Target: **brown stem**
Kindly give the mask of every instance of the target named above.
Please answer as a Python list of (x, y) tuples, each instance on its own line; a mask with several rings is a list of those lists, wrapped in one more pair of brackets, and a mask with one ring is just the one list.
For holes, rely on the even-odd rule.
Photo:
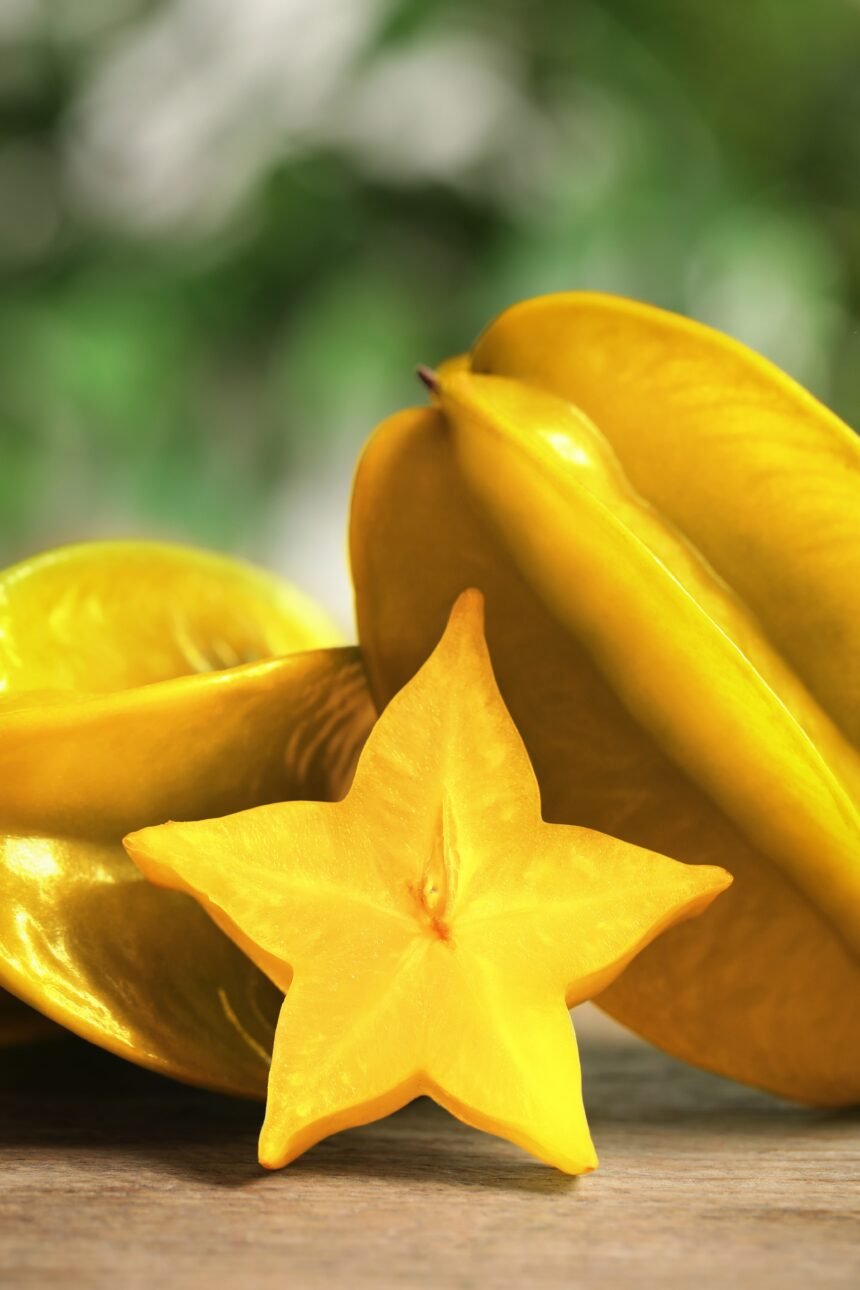
[(416, 367), (416, 374), (431, 394), (437, 393), (439, 386), (439, 378), (437, 373), (431, 368), (423, 364)]

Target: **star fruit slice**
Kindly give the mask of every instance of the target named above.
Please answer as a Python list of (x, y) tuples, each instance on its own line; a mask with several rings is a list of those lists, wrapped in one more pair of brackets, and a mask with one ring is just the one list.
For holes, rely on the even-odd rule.
[(382, 705), (415, 670), (461, 588), (478, 584), (488, 596), (488, 636), (501, 688), (534, 762), (548, 820), (579, 822), (692, 863), (720, 861), (736, 876), (733, 888), (695, 927), (679, 927), (648, 949), (599, 1000), (609, 1012), (663, 1048), (696, 1064), (800, 1100), (839, 1105), (860, 1099), (860, 769), (852, 741), (860, 571), (860, 449), (851, 432), (772, 366), (710, 330), (629, 302), (577, 296), (533, 302), (508, 312), (479, 341), (472, 357), (444, 366), (435, 396), (440, 410), (403, 412), (380, 427), (366, 449), (355, 484), (351, 540), (360, 640), (374, 695)]
[(128, 860), (120, 841), (127, 831), (176, 816), (193, 819), (288, 797), (323, 798), (342, 796), (373, 715), (356, 650), (330, 647), (337, 633), (321, 612), (285, 584), (244, 564), (179, 547), (123, 542), (75, 546), (34, 558), (0, 576), (0, 984), (50, 1018), (128, 1059), (190, 1082), (241, 1094), (263, 1096), (280, 994), (186, 896), (156, 891)]
[(125, 839), (128, 851), (152, 881), (192, 894), (287, 993), (278, 1026), (259, 1156), (263, 1165), (280, 1168), (327, 1134), (387, 1115), (418, 1095), (427, 1094), (468, 1124), (509, 1139), (567, 1173), (584, 1173), (597, 1165), (582, 1104), (579, 1062), (568, 1008), (604, 988), (634, 955), (665, 928), (702, 910), (732, 881), (722, 868), (687, 866), (587, 829), (544, 823), (536, 780), (523, 744), (498, 692), (484, 640), (482, 597), (470, 590), (455, 605), (444, 637), (426, 664), (390, 704), (369, 735), (347, 798), (334, 805), (296, 802), (261, 807), (221, 819), (148, 828)]

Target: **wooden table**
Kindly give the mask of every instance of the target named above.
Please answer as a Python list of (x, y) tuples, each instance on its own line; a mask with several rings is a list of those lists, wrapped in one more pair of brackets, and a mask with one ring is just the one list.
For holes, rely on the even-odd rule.
[(173, 1085), (70, 1039), (0, 1055), (0, 1284), (6, 1290), (22, 1287), (206, 1288), (427, 1287), (755, 1287), (860, 1287), (860, 1114), (801, 1110), (678, 1064), (588, 1012), (579, 1027), (585, 1072), (586, 1102), (602, 1168), (581, 1181), (566, 1179), (505, 1143), (459, 1125), (431, 1103), (418, 1102), (391, 1119), (330, 1139), (280, 1174), (262, 1174), (254, 1160), (260, 1108)]

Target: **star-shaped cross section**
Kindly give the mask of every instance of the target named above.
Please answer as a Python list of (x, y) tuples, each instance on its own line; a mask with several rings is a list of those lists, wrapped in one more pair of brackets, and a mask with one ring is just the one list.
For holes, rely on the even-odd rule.
[(582, 1103), (579, 1060), (568, 1008), (600, 992), (649, 941), (670, 924), (700, 912), (731, 880), (722, 869), (682, 864), (590, 830), (542, 821), (538, 786), (524, 746), (497, 689), (484, 639), (482, 596), (470, 590), (455, 603), (445, 635), (428, 661), (379, 718), (363, 750), (350, 792), (338, 803), (289, 802), (195, 823), (172, 823), (134, 833), (125, 842), (130, 854), (151, 881), (189, 892), (286, 994), (276, 1034), (260, 1148), (260, 1163), (276, 1169), (330, 1133), (386, 1115), (425, 1093), (465, 1122), (509, 1139), (570, 1174), (588, 1171), (597, 1165)]

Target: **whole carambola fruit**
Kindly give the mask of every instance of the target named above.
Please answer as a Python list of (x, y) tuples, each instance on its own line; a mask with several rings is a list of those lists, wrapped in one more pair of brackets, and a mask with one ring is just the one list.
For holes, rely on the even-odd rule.
[[(264, 1095), (280, 994), (188, 896), (159, 890), (143, 879), (120, 845), (125, 832), (169, 819), (197, 819), (291, 797), (318, 799), (341, 796), (374, 715), (355, 649), (325, 648), (336, 634), (324, 615), (289, 586), (240, 562), (180, 547), (134, 542), (102, 542), (55, 550), (0, 573), (0, 986), (75, 1032), (133, 1061), (190, 1082), (244, 1095)], [(0, 995), (0, 1039), (24, 1038), (33, 1031), (35, 1019)]]
[(547, 820), (584, 824), (687, 862), (723, 865), (735, 875), (735, 885), (699, 920), (672, 930), (647, 949), (599, 1000), (606, 1010), (665, 1049), (696, 1064), (800, 1100), (836, 1105), (860, 1099), (860, 510), (860, 445), (850, 429), (774, 366), (712, 329), (643, 305), (599, 295), (572, 294), (533, 300), (508, 310), (481, 336), (470, 355), (447, 362), (431, 380), (436, 408), (403, 412), (381, 425), (364, 451), (355, 486), (350, 536), (360, 638), (374, 696), (383, 704), (426, 658), (459, 591), (476, 585), (487, 595), (487, 638), (502, 691), (535, 763)]

